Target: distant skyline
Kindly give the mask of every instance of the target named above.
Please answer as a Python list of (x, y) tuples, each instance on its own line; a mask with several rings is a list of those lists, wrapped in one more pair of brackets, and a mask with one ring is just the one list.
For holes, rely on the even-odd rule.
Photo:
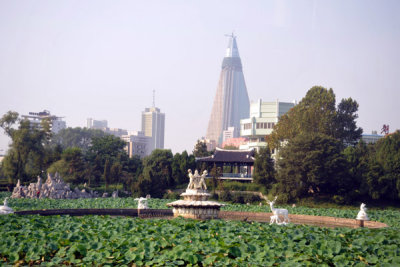
[[(388, 124), (391, 132), (400, 128), (400, 118), (398, 114), (400, 67), (400, 1), (373, 1), (369, 0), (337, 1), (300, 0), (250, 1), (223, 0), (219, 1), (102, 1), (2, 1), (0, 7), (0, 117), (11, 109), (21, 114), (46, 110), (57, 116), (64, 116), (68, 127), (85, 127), (87, 118), (108, 120), (108, 127), (141, 130), (141, 113), (144, 108), (153, 106), (153, 90), (155, 90), (155, 104), (165, 115), (165, 148), (170, 148), (175, 153), (185, 150), (191, 152), (197, 139), (205, 135), (228, 39), (224, 36), (233, 31), (237, 38), (247, 89), (251, 102), (261, 98), (265, 101), (299, 101), (313, 85), (319, 85), (335, 90), (337, 104), (342, 98), (352, 97), (360, 104), (358, 124), (368, 135), (373, 130), (380, 132), (383, 124)], [(8, 138), (0, 132), (0, 155), (8, 148)]]

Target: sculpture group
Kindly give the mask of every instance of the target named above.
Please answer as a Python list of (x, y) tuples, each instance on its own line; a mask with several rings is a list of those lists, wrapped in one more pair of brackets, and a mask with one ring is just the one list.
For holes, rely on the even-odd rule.
[(207, 190), (207, 187), (205, 181), (205, 177), (206, 177), (208, 173), (207, 170), (204, 170), (202, 175), (200, 176), (197, 170), (196, 169), (194, 174), (193, 174), (191, 169), (189, 169), (188, 172), (189, 179), (189, 183), (187, 189), (200, 189)]
[(49, 173), (46, 181), (42, 184), (42, 180), (39, 176), (37, 183), (30, 183), (29, 186), (22, 186), (19, 179), (17, 184), (14, 188), (11, 198), (41, 198), (64, 199), (68, 199), (87, 198), (98, 197), (96, 192), (91, 191), (87, 192), (86, 189), (79, 190), (77, 187), (73, 190), (70, 189), (70, 185), (64, 182), (57, 172), (54, 176)]

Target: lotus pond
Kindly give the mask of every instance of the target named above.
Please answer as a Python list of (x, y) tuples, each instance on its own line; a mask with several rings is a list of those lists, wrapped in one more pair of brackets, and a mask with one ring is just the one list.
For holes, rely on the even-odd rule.
[[(227, 221), (220, 220), (200, 221), (177, 218), (172, 220), (162, 219), (145, 219), (125, 217), (93, 216), (74, 217), (68, 216), (24, 216), (12, 215), (0, 216), (0, 264), (31, 265), (96, 265), (109, 266), (114, 265), (129, 266), (133, 265), (168, 266), (184, 265), (213, 266), (341, 266), (363, 266), (367, 265), (388, 266), (400, 266), (400, 212), (396, 210), (368, 210), (371, 219), (387, 223), (391, 227), (379, 229), (365, 229), (327, 228), (299, 225), (278, 226), (255, 222)], [(137, 202), (130, 198), (114, 199), (47, 200), (10, 199), (9, 204), (14, 210), (78, 208), (136, 208)], [(333, 209), (313, 209), (298, 207), (289, 209), (289, 213), (354, 218), (358, 212), (357, 208), (345, 210)], [(226, 205), (224, 210), (257, 211), (269, 212), (269, 207), (238, 205)], [(164, 208), (170, 200), (150, 199), (149, 204), (150, 208)], [(5, 194), (0, 196), (1, 203)]]

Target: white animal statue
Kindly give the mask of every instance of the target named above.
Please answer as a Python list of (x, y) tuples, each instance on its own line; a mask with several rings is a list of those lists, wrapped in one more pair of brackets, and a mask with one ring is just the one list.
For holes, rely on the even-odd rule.
[(267, 197), (265, 197), (265, 198), (267, 202), (270, 206), (272, 212), (274, 216), (277, 216), (276, 220), (279, 225), (281, 222), (279, 216), (283, 216), (284, 218), (283, 223), (285, 223), (285, 224), (290, 222), (288, 215), (288, 210), (286, 209), (278, 209), (274, 208), (274, 205), (276, 201), (277, 197), (278, 196), (276, 196), (273, 201), (269, 201)]
[(138, 201), (138, 209), (148, 209), (148, 207), (147, 198), (139, 197), (141, 198), (138, 198), (134, 199)]
[(359, 220), (369, 220), (369, 218), (366, 212), (367, 211), (366, 204), (362, 203), (360, 206), (360, 211), (359, 211), (356, 219)]
[(4, 205), (0, 206), (0, 215), (14, 213), (14, 210), (12, 208), (8, 207), (8, 198), (7, 196), (4, 200), (3, 204)]
[(280, 224), (279, 217), (276, 215), (271, 215), (270, 218), (270, 225), (274, 223), (279, 224)]

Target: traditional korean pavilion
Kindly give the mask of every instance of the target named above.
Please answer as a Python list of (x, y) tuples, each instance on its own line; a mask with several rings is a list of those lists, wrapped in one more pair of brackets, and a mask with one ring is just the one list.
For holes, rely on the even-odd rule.
[(201, 166), (204, 162), (207, 166), (207, 170), (211, 170), (215, 164), (218, 168), (219, 166), (223, 172), (221, 179), (232, 180), (253, 181), (252, 175), (255, 158), (254, 159), (255, 153), (254, 149), (242, 150), (225, 150), (220, 148), (216, 148), (214, 155), (208, 156), (209, 157), (196, 158), (196, 162)]

